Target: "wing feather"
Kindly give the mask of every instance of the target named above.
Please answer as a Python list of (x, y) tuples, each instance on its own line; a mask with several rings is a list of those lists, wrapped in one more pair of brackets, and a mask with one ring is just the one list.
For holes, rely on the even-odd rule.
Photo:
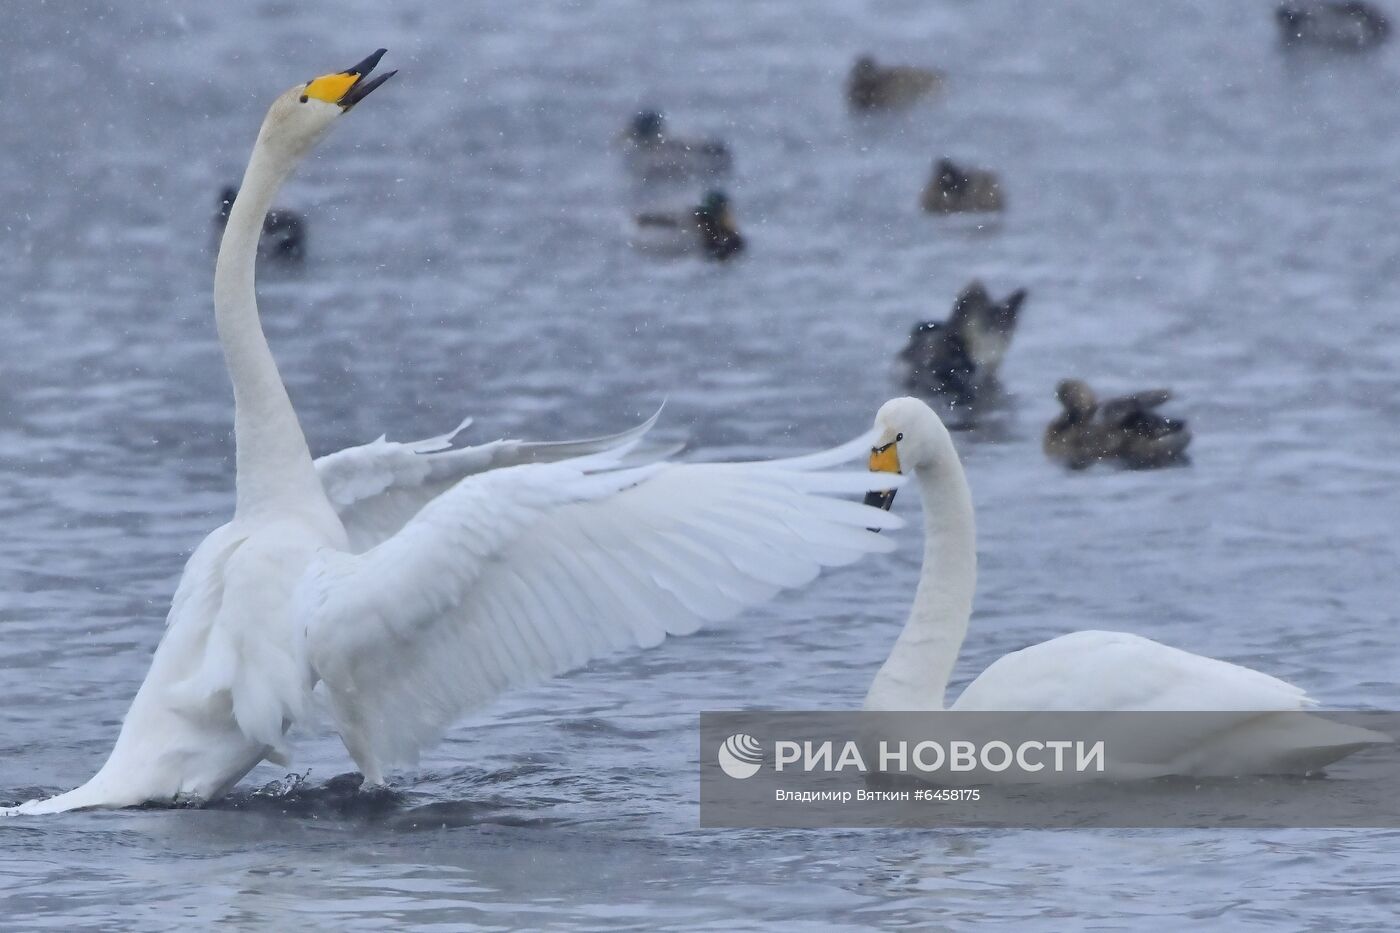
[(624, 648), (655, 646), (669, 634), (686, 634), (814, 579), (822, 569), (893, 548), (893, 541), (868, 529), (898, 527), (900, 520), (887, 512), (833, 497), (868, 489), (870, 473), (834, 468), (869, 449), (869, 436), (812, 456), (756, 463), (655, 464), (625, 467), (637, 436), (582, 457), (497, 468), (467, 476), (421, 507), (396, 534), (361, 554), (323, 551), (304, 580), (300, 604), (306, 616), (310, 660), (326, 687), (349, 747), (374, 755), (365, 770), (412, 759), (453, 720), (509, 688), (543, 680)]
[[(317, 459), (314, 463), (327, 495), (347, 530), (353, 551), (361, 552), (393, 536), (430, 501), (464, 478), (490, 470), (531, 463), (546, 463), (603, 453), (637, 444), (656, 422), (661, 413), (660, 408), (651, 418), (636, 427), (611, 435), (569, 441), (535, 442), (507, 439), (466, 447), (452, 447), (454, 439), (473, 421), (469, 417), (447, 434), (412, 442), (391, 442), (382, 437), (370, 443), (345, 449)], [(658, 458), (672, 449), (659, 448)]]

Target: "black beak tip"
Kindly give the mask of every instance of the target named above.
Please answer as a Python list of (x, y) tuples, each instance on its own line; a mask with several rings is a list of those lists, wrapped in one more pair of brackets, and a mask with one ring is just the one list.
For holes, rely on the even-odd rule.
[(380, 48), (357, 64), (346, 70), (346, 72), (360, 75), (362, 78), (367, 75), (376, 67), (383, 56), (387, 53), (387, 49)]
[(398, 70), (393, 70), (380, 75), (369, 81), (362, 80), (356, 83), (349, 92), (340, 102), (342, 109), (347, 111), (360, 102), (373, 91), (396, 74)]
[[(897, 490), (888, 490), (867, 492), (863, 501), (863, 505), (876, 507), (889, 512), (895, 497)], [(870, 528), (866, 530), (878, 533), (879, 529)]]

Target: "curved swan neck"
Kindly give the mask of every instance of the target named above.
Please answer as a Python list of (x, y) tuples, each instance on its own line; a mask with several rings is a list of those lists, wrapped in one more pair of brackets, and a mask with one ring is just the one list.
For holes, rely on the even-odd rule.
[(921, 574), (910, 615), (889, 657), (874, 680), (865, 703), (867, 709), (902, 710), (943, 710), (946, 689), (966, 634), (975, 591), (977, 568), (975, 522), (970, 490), (956, 453), (948, 440), (947, 455), (937, 463), (914, 470), (925, 519), (925, 546)]
[(320, 491), (306, 440), (261, 327), (255, 296), (255, 263), (263, 220), (278, 189), (296, 164), (295, 156), (278, 147), (268, 146), (260, 133), (222, 237), (215, 273), (214, 300), (217, 329), (234, 391), (235, 413), (237, 515), (244, 515), (268, 505)]

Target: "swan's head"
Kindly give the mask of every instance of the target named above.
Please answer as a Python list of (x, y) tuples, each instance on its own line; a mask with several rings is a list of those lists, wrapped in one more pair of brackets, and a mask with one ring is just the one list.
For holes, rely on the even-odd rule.
[[(956, 464), (956, 456), (950, 434), (940, 418), (927, 404), (917, 398), (905, 397), (889, 400), (878, 410), (875, 421), (875, 441), (869, 460), (870, 471), (896, 474), (940, 469), (950, 461)], [(889, 509), (894, 499), (895, 489), (867, 493), (865, 504)]]
[(367, 81), (369, 75), (387, 50), (380, 49), (347, 70), (319, 76), (290, 88), (274, 101), (263, 123), (259, 136), (259, 145), (279, 153), (288, 160), (300, 158), (316, 144), (335, 121), (397, 72), (391, 71)]

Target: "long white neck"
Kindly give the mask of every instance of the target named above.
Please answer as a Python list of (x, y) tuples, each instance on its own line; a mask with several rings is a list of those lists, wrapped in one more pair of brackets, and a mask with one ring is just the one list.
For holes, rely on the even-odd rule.
[(234, 391), (235, 413), (237, 515), (245, 515), (321, 493), (306, 441), (260, 324), (255, 294), (255, 261), (264, 218), (278, 189), (297, 161), (277, 148), (265, 146), (260, 135), (223, 234), (215, 272), (214, 299), (217, 328)]
[(925, 547), (921, 575), (910, 615), (887, 660), (878, 672), (867, 695), (864, 708), (876, 710), (943, 710), (946, 689), (965, 637), (973, 603), (976, 581), (976, 542), (974, 513), (970, 491), (955, 451), (949, 441), (946, 458), (936, 465), (914, 470), (925, 519)]

